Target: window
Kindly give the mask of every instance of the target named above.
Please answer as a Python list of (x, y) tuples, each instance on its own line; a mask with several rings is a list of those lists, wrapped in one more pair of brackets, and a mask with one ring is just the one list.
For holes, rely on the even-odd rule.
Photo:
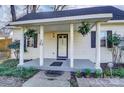
[(101, 33), (99, 34), (101, 34), (100, 38), (101, 42), (101, 47), (106, 47), (107, 45), (107, 31), (101, 31)]
[(29, 47), (33, 47), (34, 45), (34, 40), (31, 36), (30, 38), (27, 38), (27, 46)]

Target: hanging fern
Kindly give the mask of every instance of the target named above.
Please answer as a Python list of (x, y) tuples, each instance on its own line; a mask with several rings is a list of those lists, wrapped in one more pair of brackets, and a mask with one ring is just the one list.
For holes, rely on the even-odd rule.
[(36, 34), (34, 29), (29, 29), (23, 34), (26, 35), (28, 37), (35, 37), (35, 33)]
[(90, 24), (87, 22), (83, 22), (82, 21), (81, 26), (78, 27), (78, 32), (82, 34), (84, 37), (87, 33), (88, 35), (88, 33), (90, 30)]

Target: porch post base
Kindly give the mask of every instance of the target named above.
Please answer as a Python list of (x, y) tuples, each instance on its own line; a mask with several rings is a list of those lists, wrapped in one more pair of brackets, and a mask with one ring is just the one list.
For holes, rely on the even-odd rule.
[(17, 67), (22, 67), (24, 65), (22, 64), (18, 64)]
[(40, 66), (43, 66), (43, 62), (40, 62)]

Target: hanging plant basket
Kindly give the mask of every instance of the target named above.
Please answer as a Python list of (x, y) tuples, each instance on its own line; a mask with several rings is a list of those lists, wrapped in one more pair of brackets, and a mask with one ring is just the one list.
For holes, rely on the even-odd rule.
[(30, 37), (35, 37), (35, 33), (36, 34), (34, 29), (28, 29), (24, 34), (25, 36)]
[(78, 28), (78, 32), (82, 34), (83, 36), (87, 35), (90, 31), (90, 24), (87, 22), (82, 22), (80, 26)]

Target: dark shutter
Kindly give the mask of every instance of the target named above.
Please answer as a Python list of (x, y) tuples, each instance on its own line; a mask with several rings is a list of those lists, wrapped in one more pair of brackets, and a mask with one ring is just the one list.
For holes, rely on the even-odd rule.
[(26, 36), (24, 34), (24, 49), (26, 49)]
[(108, 38), (110, 37), (108, 36), (112, 36), (112, 31), (110, 30), (108, 31), (107, 32), (107, 46), (108, 48), (112, 48), (112, 44), (113, 43), (109, 42)]
[(37, 42), (38, 34), (36, 33), (34, 37), (34, 48), (37, 48)]
[(91, 48), (95, 48), (96, 46), (96, 31), (91, 31)]

